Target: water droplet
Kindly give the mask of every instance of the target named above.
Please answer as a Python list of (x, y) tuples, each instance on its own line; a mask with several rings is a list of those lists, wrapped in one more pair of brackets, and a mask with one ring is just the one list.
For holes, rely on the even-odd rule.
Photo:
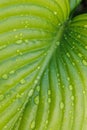
[(35, 104), (38, 105), (39, 103), (39, 96), (36, 96), (34, 99)]
[(73, 86), (71, 85), (69, 85), (69, 89), (72, 90), (73, 90)]
[(70, 81), (70, 79), (71, 78), (67, 77), (67, 80)]
[(38, 82), (37, 78), (34, 83), (37, 84)]
[(87, 25), (84, 25), (85, 28), (87, 28)]
[(78, 35), (76, 36), (79, 38), (82, 36)]
[(18, 29), (13, 29), (13, 32), (16, 32), (17, 30)]
[(31, 89), (28, 94), (28, 95), (30, 98), (33, 94), (34, 90), (32, 89)]
[(68, 52), (66, 53), (67, 57), (70, 57), (70, 54)]
[(36, 89), (39, 93), (40, 90), (40, 86), (37, 86)]
[(38, 66), (37, 68), (39, 71), (40, 67), (40, 66)]
[(5, 48), (7, 45), (2, 45), (1, 47), (0, 45), (0, 50)]
[(25, 84), (26, 80), (25, 82), (25, 79), (21, 79), (20, 82), (21, 84)]
[(83, 90), (83, 94), (87, 93), (85, 92), (87, 91)]
[(24, 43), (28, 43), (29, 42), (28, 39), (23, 40), (26, 42)]
[(58, 12), (54, 11), (54, 14), (57, 15), (57, 13)]
[(46, 124), (48, 124), (48, 120), (46, 120)]
[(81, 52), (80, 54), (79, 52), (78, 55), (81, 59), (82, 55)]
[(35, 121), (32, 121), (30, 127), (32, 129), (36, 128), (35, 127)]
[(48, 95), (51, 95), (51, 90), (48, 90)]
[(71, 100), (73, 101), (74, 100), (74, 96), (71, 96)]
[(85, 46), (85, 49), (87, 49), (87, 46)]
[(48, 103), (51, 103), (51, 98), (49, 96), (48, 101)]
[(85, 60), (83, 60), (83, 63), (86, 67), (87, 65), (87, 61)]
[(8, 77), (8, 75), (7, 74), (3, 74), (2, 77), (3, 79), (7, 79)]
[(0, 101), (3, 100), (4, 96), (5, 95), (0, 94)]
[(22, 42), (21, 38), (20, 40), (18, 40), (17, 39), (16, 44), (21, 44)]
[(59, 40), (58, 42), (57, 40), (56, 45), (59, 46), (60, 44)]
[(64, 107), (64, 103), (62, 101), (60, 104), (60, 109), (63, 109)]
[(15, 72), (16, 71), (12, 70), (8, 73), (10, 74), (14, 74)]

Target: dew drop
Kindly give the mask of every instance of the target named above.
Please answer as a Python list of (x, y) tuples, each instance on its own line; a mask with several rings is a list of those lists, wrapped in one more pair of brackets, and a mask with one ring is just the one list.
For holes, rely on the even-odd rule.
[(84, 95), (86, 93), (84, 89), (83, 92)]
[(59, 40), (58, 42), (57, 40), (56, 45), (59, 46), (60, 44)]
[(87, 49), (87, 46), (85, 46), (85, 49)]
[(87, 61), (85, 60), (83, 60), (83, 63), (86, 67), (87, 65)]
[(39, 103), (39, 96), (36, 96), (34, 99), (35, 104), (38, 105)]
[(70, 54), (68, 52), (66, 53), (67, 57), (70, 57)]
[(25, 82), (25, 79), (21, 79), (20, 82), (21, 84), (25, 84), (26, 80)]
[(46, 124), (48, 124), (48, 120), (46, 120)]
[(28, 94), (28, 95), (30, 98), (33, 94), (34, 90), (32, 89), (31, 89)]
[(16, 44), (21, 44), (22, 42), (21, 38), (20, 40), (18, 40), (17, 39)]
[(71, 100), (73, 101), (74, 100), (74, 96), (71, 96)]
[(54, 11), (54, 14), (57, 15), (57, 13), (58, 12)]
[(79, 52), (78, 55), (81, 59), (82, 55), (81, 52), (80, 54)]
[(4, 79), (8, 79), (8, 75), (7, 74), (3, 74), (2, 77)]
[(71, 85), (69, 85), (69, 89), (72, 90), (73, 90), (73, 86)]
[(60, 109), (63, 109), (64, 107), (64, 103), (62, 101), (60, 104)]
[(48, 90), (48, 95), (51, 95), (51, 90)]
[(79, 38), (82, 36), (78, 35), (76, 36)]
[(48, 103), (51, 103), (51, 98), (49, 96), (48, 101)]
[(84, 25), (85, 28), (87, 28), (87, 25)]
[(39, 93), (40, 90), (40, 86), (37, 86), (36, 89)]
[(40, 67), (40, 66), (38, 66), (37, 68), (39, 71)]
[(30, 128), (33, 129), (35, 128), (35, 123), (34, 119), (31, 123)]
[(16, 71), (12, 70), (8, 73), (10, 74), (14, 74), (15, 72)]
[(4, 96), (3, 94), (0, 94), (0, 101), (3, 100)]

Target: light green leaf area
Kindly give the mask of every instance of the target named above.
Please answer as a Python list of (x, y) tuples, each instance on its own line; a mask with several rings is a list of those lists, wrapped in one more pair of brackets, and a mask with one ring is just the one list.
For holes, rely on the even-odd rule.
[(69, 9), (70, 4), (68, 0), (63, 0), (61, 3), (61, 0), (12, 0), (1, 0), (0, 3), (0, 130), (66, 130), (87, 130), (87, 14), (80, 15), (72, 19), (72, 21), (67, 20), (70, 12)]
[(70, 6), (71, 12), (79, 3), (80, 5), (81, 0), (69, 0), (70, 2)]

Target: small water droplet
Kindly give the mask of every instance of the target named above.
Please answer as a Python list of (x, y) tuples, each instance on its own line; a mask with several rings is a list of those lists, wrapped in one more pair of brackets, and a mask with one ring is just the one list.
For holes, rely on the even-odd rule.
[(63, 109), (64, 107), (64, 103), (62, 101), (60, 104), (60, 109)]
[(83, 94), (87, 93), (85, 92), (87, 91), (83, 90)]
[(0, 94), (0, 101), (3, 100), (4, 96), (3, 94)]
[(31, 89), (28, 94), (28, 95), (30, 98), (33, 94), (34, 90), (32, 89)]
[(70, 57), (70, 54), (68, 52), (66, 53), (67, 57)]
[(38, 82), (37, 78), (34, 83), (37, 84)]
[(38, 66), (37, 68), (39, 71), (40, 67), (40, 66)]
[(85, 46), (85, 49), (87, 49), (87, 46)]
[(51, 95), (51, 90), (48, 90), (48, 95)]
[(71, 96), (71, 100), (73, 101), (74, 100), (74, 96)]
[(36, 96), (34, 99), (35, 104), (38, 105), (39, 103), (39, 96)]
[(2, 45), (1, 47), (0, 45), (0, 50), (4, 49), (7, 45)]
[(40, 86), (37, 86), (36, 89), (39, 93), (40, 90)]
[(76, 36), (79, 38), (82, 36), (78, 35)]
[(71, 85), (69, 85), (69, 89), (72, 90), (73, 90), (73, 86)]
[(57, 13), (58, 12), (54, 11), (54, 14), (57, 15)]
[(8, 79), (8, 75), (7, 74), (3, 74), (2, 77), (4, 79)]
[(26, 80), (25, 82), (25, 79), (21, 79), (20, 82), (21, 84), (25, 84)]
[(87, 28), (87, 25), (84, 25), (85, 28)]
[(51, 103), (51, 98), (49, 96), (48, 101), (48, 103)]
[(86, 67), (87, 65), (87, 61), (85, 60), (83, 60), (83, 63)]
[(60, 44), (59, 40), (58, 42), (57, 40), (56, 45), (59, 46)]
[(46, 120), (46, 124), (48, 124), (48, 120)]
[(17, 39), (16, 44), (21, 44), (22, 42), (21, 38), (20, 40), (18, 40)]
[(80, 54), (79, 52), (78, 55), (81, 59), (82, 55), (81, 52)]
[(18, 29), (13, 29), (13, 32), (16, 32), (17, 30)]
[(33, 129), (35, 128), (35, 123), (34, 119), (31, 123), (30, 128)]
[(15, 72), (16, 71), (12, 70), (8, 73), (10, 74), (14, 74)]

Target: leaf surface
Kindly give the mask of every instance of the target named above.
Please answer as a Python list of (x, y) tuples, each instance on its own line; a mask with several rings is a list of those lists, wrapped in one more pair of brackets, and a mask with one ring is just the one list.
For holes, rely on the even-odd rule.
[(40, 0), (31, 0), (26, 1), (22, 0), (21, 1), (11, 0), (3, 0), (0, 4), (0, 53), (0, 129), (5, 130), (54, 130), (66, 130), (64, 129), (82, 130), (82, 129), (86, 130), (87, 126), (86, 124), (87, 116), (87, 102), (86, 104), (87, 96), (87, 34), (87, 14), (75, 17), (71, 21), (67, 20), (70, 12), (69, 7), (70, 9), (68, 0), (64, 0), (61, 4), (61, 0), (46, 0), (48, 1)]

